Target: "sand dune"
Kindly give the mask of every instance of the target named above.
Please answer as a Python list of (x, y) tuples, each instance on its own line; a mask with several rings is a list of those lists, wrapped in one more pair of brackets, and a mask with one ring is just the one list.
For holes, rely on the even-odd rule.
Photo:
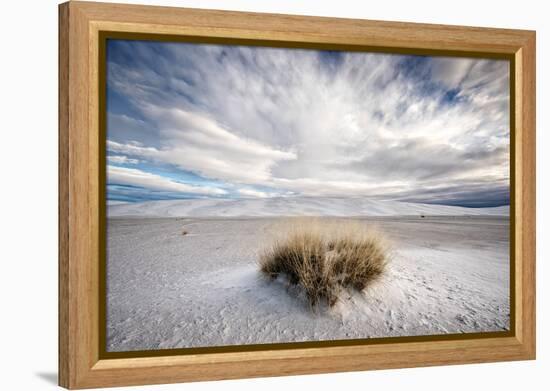
[(251, 199), (199, 199), (156, 201), (141, 202), (137, 203), (113, 204), (108, 205), (108, 215), (112, 217), (118, 216), (155, 217), (237, 217), (244, 216), (253, 217), (298, 216), (389, 216), (447, 215), (449, 216), (478, 215), (509, 216), (509, 206), (505, 206), (489, 208), (467, 208), (463, 207), (380, 200), (364, 198), (320, 197), (281, 197), (279, 198)]
[[(257, 255), (275, 233), (280, 221), (276, 218), (113, 218), (108, 221), (107, 304), (107, 350), (116, 351), (268, 343), (504, 331), (510, 328), (509, 275), (509, 226), (507, 217), (452, 217), (442, 216), (423, 219), (416, 217), (361, 217), (356, 220), (384, 231), (393, 244), (393, 253), (387, 274), (364, 292), (344, 295), (332, 310), (313, 312), (299, 290), (289, 288), (284, 281), (266, 281), (258, 271)], [(190, 233), (181, 235), (183, 228)]]
[[(355, 198), (309, 197), (225, 200), (205, 199), (118, 203), (108, 205), (107, 318), (107, 350), (116, 351), (247, 344), (463, 333), (507, 330), (509, 326), (509, 207), (469, 208)], [(300, 290), (294, 291), (280, 281), (272, 283), (262, 279), (257, 267), (258, 254), (273, 237), (283, 216), (323, 216), (327, 219), (354, 218), (385, 233), (393, 244), (392, 260), (387, 275), (366, 291), (345, 296), (331, 311), (313, 314)]]

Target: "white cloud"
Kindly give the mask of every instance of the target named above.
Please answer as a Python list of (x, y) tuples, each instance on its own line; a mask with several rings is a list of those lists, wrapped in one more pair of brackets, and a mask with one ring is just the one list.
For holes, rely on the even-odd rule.
[(156, 107), (151, 107), (148, 111), (153, 118), (157, 118), (161, 126), (161, 133), (164, 139), (164, 148), (159, 154), (162, 161), (175, 165), (183, 169), (192, 171), (204, 176), (229, 181), (256, 183), (269, 179), (271, 175), (271, 168), (280, 161), (293, 160), (297, 156), (291, 151), (286, 151), (274, 148), (251, 138), (236, 134), (209, 118), (200, 114), (177, 109), (163, 109)]
[(266, 198), (274, 196), (274, 195), (269, 193), (256, 190), (252, 189), (244, 188), (243, 189), (239, 189), (237, 192), (241, 195), (245, 197), (256, 198)]
[(127, 156), (121, 155), (108, 155), (107, 158), (108, 162), (118, 164), (138, 164), (140, 161), (137, 159), (128, 158)]
[(107, 140), (107, 150), (112, 152), (135, 156), (142, 156), (146, 158), (154, 158), (158, 155), (159, 151), (155, 148), (151, 147), (143, 147), (142, 144), (134, 140), (131, 140), (126, 143), (121, 143), (110, 140)]
[(132, 155), (174, 165), (186, 170), (195, 172), (207, 177), (231, 181), (257, 183), (269, 180), (271, 167), (280, 161), (296, 159), (296, 155), (290, 151), (284, 151), (275, 149), (256, 141), (238, 136), (225, 129), (212, 120), (196, 113), (192, 113), (177, 109), (166, 109), (150, 106), (147, 110), (151, 117), (157, 119), (162, 125), (163, 147), (159, 149), (151, 147), (145, 147), (135, 143), (122, 144), (111, 140), (107, 140), (107, 146), (110, 151)]
[(155, 191), (185, 193), (201, 195), (220, 195), (227, 194), (225, 190), (213, 187), (205, 186), (197, 186), (176, 182), (168, 178), (142, 171), (137, 169), (120, 167), (108, 165), (107, 170), (108, 183), (112, 184), (144, 187)]
[(436, 57), (427, 59), (391, 55), (362, 53), (320, 54), (316, 51), (203, 45), (120, 43), (119, 50), (126, 50), (133, 60), (131, 64), (113, 62), (109, 64), (109, 85), (126, 98), (130, 106), (148, 120), (132, 133), (124, 133), (124, 118), (119, 119), (118, 126), (109, 132), (108, 148), (113, 152), (171, 166), (212, 179), (236, 184), (237, 188), (270, 187), (279, 195), (289, 191), (298, 194), (317, 195), (394, 195), (417, 190), (436, 189), (461, 181), (479, 184), (482, 178), (493, 178), (486, 186), (509, 179), (509, 67), (506, 61)]

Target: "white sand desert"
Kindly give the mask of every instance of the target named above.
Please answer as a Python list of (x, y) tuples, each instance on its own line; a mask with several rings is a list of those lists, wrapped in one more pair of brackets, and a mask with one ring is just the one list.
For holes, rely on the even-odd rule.
[[(507, 330), (510, 325), (509, 274), (509, 207), (480, 209), (351, 198), (301, 198), (159, 201), (127, 204), (117, 203), (108, 207), (107, 305), (107, 351), (120, 351), (363, 338), (486, 332)], [(258, 254), (269, 241), (278, 222), (286, 216), (298, 215), (321, 216), (325, 219), (355, 219), (384, 233), (393, 243), (392, 258), (386, 274), (363, 292), (346, 295), (333, 307), (312, 311), (300, 291), (279, 280), (271, 282), (261, 277), (257, 266)]]

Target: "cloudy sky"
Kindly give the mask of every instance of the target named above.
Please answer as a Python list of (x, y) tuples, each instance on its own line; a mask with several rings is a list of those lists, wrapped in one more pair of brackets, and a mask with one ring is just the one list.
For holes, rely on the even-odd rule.
[(509, 203), (509, 65), (507, 61), (235, 46), (109, 40), (107, 48), (107, 197), (109, 201), (134, 201), (188, 198), (245, 198), (306, 196), (369, 197), (470, 206), (495, 206)]

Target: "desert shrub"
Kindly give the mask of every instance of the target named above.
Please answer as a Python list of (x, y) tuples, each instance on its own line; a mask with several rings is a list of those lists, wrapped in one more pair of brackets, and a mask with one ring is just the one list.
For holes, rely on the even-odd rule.
[(276, 227), (278, 237), (261, 253), (259, 266), (262, 273), (272, 279), (284, 274), (291, 285), (298, 285), (302, 287), (311, 306), (315, 306), (321, 301), (326, 301), (331, 307), (337, 302), (341, 291), (347, 289), (364, 290), (370, 283), (378, 278), (384, 273), (389, 257), (389, 248), (386, 241), (380, 234), (369, 230), (359, 222), (347, 220), (339, 221), (331, 221), (319, 219), (296, 219)]

